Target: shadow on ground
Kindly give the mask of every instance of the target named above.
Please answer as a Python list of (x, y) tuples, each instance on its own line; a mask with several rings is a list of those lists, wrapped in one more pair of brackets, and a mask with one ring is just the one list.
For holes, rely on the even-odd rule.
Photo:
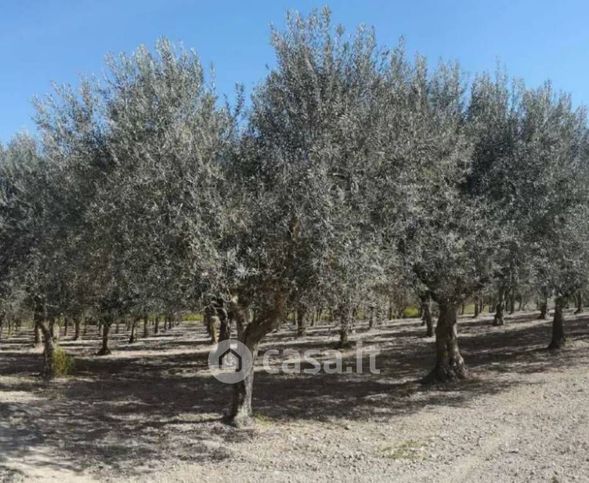
[[(208, 346), (202, 328), (182, 325), (129, 347), (124, 333), (115, 338), (113, 345), (116, 350), (112, 356), (99, 358), (92, 355), (99, 343), (95, 338), (81, 342), (61, 341), (68, 350), (78, 355), (75, 376), (45, 384), (35, 377), (41, 355), (30, 348), (30, 334), (22, 334), (1, 344), (0, 359), (0, 476), (18, 476), (14, 461), (27, 460), (27, 464), (79, 472), (104, 468), (129, 476), (147, 474), (171, 453), (177, 459), (193, 462), (225, 459), (231, 455), (230, 442), (254, 437), (255, 431), (238, 431), (221, 424), (220, 419), (230, 396), (230, 388), (214, 380), (207, 371)], [(435, 387), (422, 386), (417, 380), (433, 366), (433, 338), (423, 338), (423, 329), (415, 319), (390, 322), (374, 330), (359, 329), (354, 338), (382, 349), (376, 360), (379, 374), (268, 374), (260, 371), (256, 376), (254, 405), (259, 416), (276, 422), (299, 419), (333, 422), (349, 419), (385, 420), (395, 415), (416, 413), (432, 405), (465, 406), (474, 397), (496, 393), (523, 381), (517, 377), (506, 379), (497, 376), (506, 373), (522, 375), (550, 370), (561, 370), (573, 364), (586, 364), (589, 356), (588, 318), (576, 317), (566, 322), (571, 346), (555, 355), (545, 350), (550, 334), (550, 322), (533, 320), (533, 313), (509, 319), (504, 327), (492, 327), (488, 318), (461, 320), (461, 349), (474, 377), (465, 382)], [(326, 326), (310, 330), (302, 340), (283, 330), (271, 335), (264, 348), (312, 348), (323, 353), (334, 346), (335, 331)], [(343, 360), (347, 368), (357, 362), (351, 349)], [(362, 361), (365, 369), (369, 366), (366, 356)], [(277, 368), (283, 361), (279, 359), (273, 362)]]

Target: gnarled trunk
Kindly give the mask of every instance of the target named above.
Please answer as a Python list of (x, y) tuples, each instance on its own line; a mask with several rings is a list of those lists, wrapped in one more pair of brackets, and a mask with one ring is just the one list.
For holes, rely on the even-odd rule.
[(252, 402), (255, 360), (257, 356), (259, 343), (266, 334), (276, 329), (284, 318), (286, 310), (286, 297), (282, 292), (274, 293), (272, 303), (260, 311), (255, 320), (249, 321), (249, 308), (241, 305), (236, 301), (232, 301), (230, 305), (231, 319), (235, 320), (238, 332), (238, 340), (244, 344), (250, 351), (252, 355), (251, 367), (245, 369), (245, 378), (241, 381), (232, 385), (232, 400), (229, 412), (226, 418), (228, 423), (238, 426), (246, 426), (252, 423), (253, 410)]
[(104, 318), (102, 322), (102, 343), (101, 348), (97, 354), (99, 356), (109, 355), (111, 352), (108, 346), (109, 338), (109, 334), (112, 323), (112, 319), (108, 318)]
[(552, 339), (548, 349), (553, 350), (559, 349), (565, 346), (566, 340), (564, 329), (564, 319), (563, 310), (565, 303), (565, 299), (562, 297), (557, 297), (555, 300), (555, 305), (553, 321), (552, 326)]
[(426, 336), (429, 337), (433, 336), (433, 323), (431, 311), (431, 298), (429, 294), (422, 297), (421, 300), (422, 324), (426, 326)]
[(53, 338), (50, 334), (50, 330), (42, 330), (43, 333), (44, 347), (43, 359), (44, 361), (42, 373), (43, 378), (48, 379), (53, 379), (56, 375), (56, 371), (54, 363), (55, 347), (55, 342)]
[(540, 304), (540, 310), (539, 319), (543, 320), (547, 319), (548, 313), (548, 303), (547, 298), (543, 298), (543, 299)]
[(495, 314), (493, 322), (493, 325), (497, 326), (501, 326), (505, 324), (504, 317), (505, 295), (505, 289), (501, 288), (498, 290), (497, 301), (495, 308)]
[(509, 314), (514, 314), (515, 310), (515, 304), (516, 296), (515, 291), (513, 288), (510, 292), (509, 297)]
[(54, 341), (58, 341), (59, 339), (60, 332), (59, 327), (59, 325), (55, 318), (51, 318), (49, 324), (49, 329), (51, 336), (54, 340)]
[(375, 313), (376, 309), (374, 305), (370, 305), (368, 309), (369, 313), (369, 322), (368, 326), (370, 330), (371, 329), (374, 328), (375, 322)]
[(477, 318), (479, 316), (480, 312), (480, 297), (477, 293), (474, 298), (473, 305), (474, 309), (473, 318)]
[(129, 341), (128, 342), (129, 344), (133, 344), (136, 340), (136, 327), (139, 320), (139, 318), (134, 316), (131, 322), (130, 333)]
[(204, 319), (205, 326), (209, 335), (211, 344), (217, 344), (219, 341), (221, 325), (221, 319), (216, 315), (216, 311), (209, 307), (205, 310)]
[(39, 330), (42, 334), (44, 347), (43, 358), (43, 365), (41, 373), (43, 378), (49, 380), (56, 377), (56, 369), (54, 364), (55, 346), (55, 341), (51, 333), (50, 327), (41, 320), (41, 314), (35, 313), (35, 323)]
[(75, 316), (74, 321), (74, 336), (73, 340), (77, 341), (78, 340), (80, 339), (80, 328), (81, 322), (79, 318)]
[(306, 307), (302, 306), (299, 306), (297, 310), (297, 337), (301, 337), (305, 335), (306, 333), (306, 317), (307, 311)]
[(147, 338), (149, 335), (148, 324), (149, 320), (149, 316), (146, 314), (143, 318), (143, 338)]
[(340, 339), (338, 345), (339, 348), (344, 348), (350, 345), (349, 339), (349, 335), (352, 329), (352, 309), (348, 304), (344, 304), (339, 308), (340, 324), (340, 332), (339, 330)]
[(229, 313), (224, 307), (218, 310), (220, 322), (219, 339), (220, 341), (229, 340), (231, 336), (231, 319)]
[(434, 368), (425, 379), (428, 382), (445, 382), (447, 381), (466, 378), (468, 374), (464, 361), (460, 353), (458, 342), (457, 329), (457, 308), (455, 304), (447, 301), (441, 301), (439, 304), (439, 318), (435, 332), (436, 338), (436, 364)]
[(253, 411), (252, 405), (253, 387), (255, 368), (255, 362), (258, 352), (257, 344), (250, 346), (246, 344), (252, 355), (252, 362), (251, 366), (245, 369), (245, 378), (241, 381), (233, 384), (232, 400), (230, 410), (228, 417), (228, 421), (232, 424), (239, 427), (251, 425), (252, 421)]
[(575, 314), (579, 314), (583, 312), (583, 300), (582, 291), (579, 290), (575, 298), (576, 303), (576, 307)]
[(34, 326), (34, 344), (35, 346), (39, 346), (41, 343), (41, 329), (38, 321), (35, 321)]

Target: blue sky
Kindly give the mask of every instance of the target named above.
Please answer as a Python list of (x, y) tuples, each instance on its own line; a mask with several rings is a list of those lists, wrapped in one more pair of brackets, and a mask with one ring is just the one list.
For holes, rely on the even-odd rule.
[(410, 52), (419, 51), (431, 60), (457, 59), (467, 73), (495, 69), (498, 60), (514, 75), (524, 78), (529, 85), (537, 85), (550, 78), (557, 88), (572, 92), (575, 103), (589, 103), (589, 3), (585, 0), (386, 0), (340, 1), (234, 0), (3, 0), (0, 14), (0, 141), (6, 141), (19, 130), (34, 132), (32, 97), (50, 92), (52, 80), (59, 83), (76, 83), (81, 74), (101, 74), (105, 53), (131, 51), (142, 43), (152, 47), (158, 37), (164, 36), (197, 50), (205, 66), (214, 63), (218, 92), (232, 94), (235, 82), (242, 82), (248, 91), (264, 76), (273, 61), (273, 54), (268, 42), (270, 25), (283, 26), (285, 10), (290, 9), (306, 12), (326, 4), (332, 8), (334, 21), (351, 29), (361, 23), (375, 26), (379, 44), (394, 45), (402, 35)]

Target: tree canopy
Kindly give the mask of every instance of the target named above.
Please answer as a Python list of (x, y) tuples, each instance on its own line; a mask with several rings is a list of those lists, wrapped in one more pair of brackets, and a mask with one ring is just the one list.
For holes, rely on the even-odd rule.
[[(256, 355), (261, 339), (286, 319), (288, 311), (330, 306), (340, 325), (340, 344), (345, 345), (357, 310), (404, 288), (437, 304), (436, 363), (428, 378), (438, 381), (467, 377), (467, 368), (458, 346), (457, 307), (487, 291), (496, 300), (496, 323), (502, 323), (506, 297), (525, 288), (544, 300), (555, 297), (553, 348), (564, 344), (563, 305), (587, 284), (589, 231), (589, 141), (585, 108), (575, 108), (569, 95), (556, 92), (549, 83), (534, 89), (502, 72), (480, 74), (470, 83), (457, 63), (430, 64), (421, 56), (409, 60), (402, 42), (390, 49), (379, 47), (373, 30), (362, 26), (351, 35), (332, 24), (329, 10), (303, 17), (291, 12), (285, 29), (271, 31), (276, 63), (247, 101), (239, 89), (234, 107), (220, 101), (196, 54), (161, 39), (153, 51), (141, 46), (131, 55), (110, 56), (106, 77), (85, 79), (76, 87), (59, 85), (51, 95), (36, 100), (38, 138), (18, 134), (0, 153), (0, 313), (27, 313), (43, 333), (46, 345), (45, 374), (51, 377), (52, 325), (64, 318), (94, 317), (103, 327), (102, 355), (108, 352), (108, 330), (115, 320), (202, 310), (214, 300), (237, 325), (237, 337)], [(235, 385), (230, 417), (234, 420), (251, 418), (252, 370), (244, 382)]]

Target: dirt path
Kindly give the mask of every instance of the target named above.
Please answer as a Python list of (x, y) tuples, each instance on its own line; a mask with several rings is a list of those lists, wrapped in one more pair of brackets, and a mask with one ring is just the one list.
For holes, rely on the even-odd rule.
[[(203, 331), (192, 325), (182, 325), (167, 333), (127, 347), (122, 334), (113, 355), (102, 359), (91, 356), (99, 342), (93, 339), (80, 343), (62, 341), (66, 349), (79, 355), (76, 376), (45, 385), (34, 376), (40, 354), (28, 347), (28, 333), (0, 343), (0, 478), (9, 481), (52, 480), (71, 481), (115, 480), (148, 481), (302, 481), (311, 480), (372, 481), (589, 481), (589, 324), (587, 318), (573, 317), (566, 323), (572, 343), (557, 356), (542, 350), (549, 337), (549, 323), (532, 320), (531, 314), (524, 314), (501, 328), (490, 327), (488, 319), (461, 320), (461, 344), (473, 378), (461, 385), (427, 388), (415, 381), (432, 364), (431, 340), (421, 336), (423, 330), (415, 320), (394, 321), (372, 332), (361, 330), (353, 337), (383, 349), (376, 362), (381, 374), (305, 375), (257, 374), (256, 387), (257, 426), (252, 430), (232, 430), (218, 421), (229, 395), (228, 388), (211, 378), (206, 366), (207, 346)], [(337, 336), (329, 327), (318, 327), (301, 341), (286, 329), (272, 335), (265, 347), (328, 349)]]

